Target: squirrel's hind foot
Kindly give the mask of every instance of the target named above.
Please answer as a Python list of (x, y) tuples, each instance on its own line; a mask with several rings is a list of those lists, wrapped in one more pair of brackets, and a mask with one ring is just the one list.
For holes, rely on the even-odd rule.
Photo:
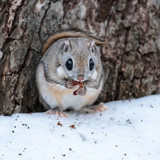
[(101, 103), (97, 105), (94, 105), (90, 107), (89, 108), (85, 107), (81, 109), (81, 112), (92, 113), (98, 112), (102, 112), (107, 110), (107, 106), (106, 108), (103, 103)]
[(101, 103), (97, 105), (94, 109), (95, 112), (102, 112), (107, 110), (107, 106), (106, 108), (103, 103)]
[(45, 112), (47, 113), (45, 114), (50, 114), (48, 115), (54, 114), (59, 117), (64, 117), (68, 118), (68, 115), (66, 113), (59, 111), (53, 110), (49, 110)]

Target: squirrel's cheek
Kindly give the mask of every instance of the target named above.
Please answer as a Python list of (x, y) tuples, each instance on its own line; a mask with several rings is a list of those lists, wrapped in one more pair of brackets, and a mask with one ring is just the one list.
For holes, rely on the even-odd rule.
[(58, 76), (62, 78), (67, 78), (67, 76), (62, 66), (59, 66), (56, 70)]
[(95, 69), (91, 75), (91, 78), (96, 79), (97, 77), (97, 71)]

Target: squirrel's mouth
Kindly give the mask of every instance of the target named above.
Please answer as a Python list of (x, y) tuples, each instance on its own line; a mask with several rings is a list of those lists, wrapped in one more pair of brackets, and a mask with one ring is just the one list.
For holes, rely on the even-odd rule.
[(74, 81), (81, 82), (85, 82), (87, 79), (84, 75), (83, 78), (78, 78), (78, 76), (75, 77), (69, 77)]

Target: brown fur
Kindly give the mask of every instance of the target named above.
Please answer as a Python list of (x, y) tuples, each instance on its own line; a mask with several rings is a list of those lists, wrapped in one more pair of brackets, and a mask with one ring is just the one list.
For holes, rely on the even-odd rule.
[(67, 31), (65, 32), (58, 33), (52, 36), (50, 36), (44, 45), (42, 51), (42, 55), (44, 55), (44, 54), (52, 43), (62, 38), (72, 37), (76, 37), (77, 38), (82, 37), (90, 39), (95, 40), (95, 43), (99, 45), (107, 45), (108, 43), (108, 41), (105, 41), (101, 40), (89, 35), (87, 35), (81, 32)]

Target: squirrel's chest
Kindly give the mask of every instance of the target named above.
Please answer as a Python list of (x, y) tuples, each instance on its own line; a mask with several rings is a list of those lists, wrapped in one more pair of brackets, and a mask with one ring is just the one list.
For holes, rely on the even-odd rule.
[(98, 91), (95, 89), (88, 88), (87, 91), (86, 95), (82, 96), (78, 95), (73, 95), (73, 91), (74, 92), (76, 88), (72, 89), (68, 89), (65, 87), (59, 85), (53, 86), (55, 87), (50, 88), (50, 95), (52, 96), (51, 100), (54, 101), (54, 104), (53, 108), (58, 106), (62, 108), (64, 110), (68, 108), (71, 108), (75, 110), (79, 110), (83, 107), (89, 105), (90, 105), (94, 102), (98, 95)]

